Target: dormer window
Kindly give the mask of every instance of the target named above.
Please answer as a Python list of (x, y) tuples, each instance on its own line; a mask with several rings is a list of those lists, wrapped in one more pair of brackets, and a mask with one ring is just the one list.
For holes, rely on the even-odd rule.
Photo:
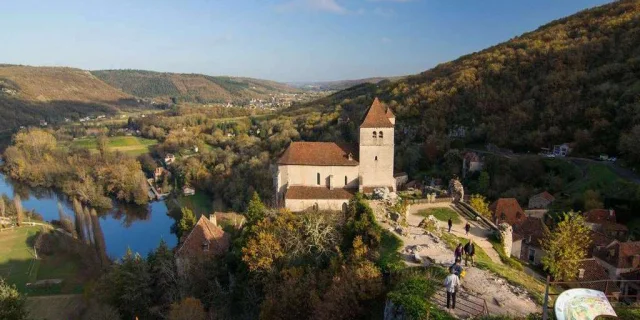
[(379, 138), (381, 138), (382, 140), (383, 136), (383, 132), (381, 131), (380, 130), (378, 134)]
[(210, 247), (209, 241), (204, 241), (202, 245), (203, 251), (207, 252), (208, 250), (209, 252), (209, 245)]
[(372, 136), (373, 138), (377, 138), (377, 132), (373, 131), (373, 135)]

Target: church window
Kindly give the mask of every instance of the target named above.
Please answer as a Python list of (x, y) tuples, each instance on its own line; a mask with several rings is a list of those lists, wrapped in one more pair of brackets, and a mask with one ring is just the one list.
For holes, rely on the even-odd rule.
[(320, 185), (320, 173), (317, 173), (317, 185)]
[(377, 132), (373, 131), (373, 135), (372, 136), (373, 138), (377, 138)]
[(346, 175), (344, 179), (345, 183), (345, 187), (347, 185), (348, 181), (347, 177)]
[(383, 138), (383, 132), (381, 131), (379, 131), (379, 135), (378, 133), (379, 138)]

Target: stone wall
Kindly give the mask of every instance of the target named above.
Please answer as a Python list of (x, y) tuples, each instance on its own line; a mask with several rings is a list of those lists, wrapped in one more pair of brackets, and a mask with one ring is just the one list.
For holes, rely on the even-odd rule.
[(349, 201), (348, 199), (285, 199), (285, 207), (293, 212), (298, 212), (313, 208), (317, 204), (319, 210), (323, 210), (342, 211)]
[[(395, 189), (396, 183), (393, 176), (394, 160), (394, 128), (360, 128), (359, 151), (359, 174), (361, 178), (361, 187), (373, 187), (386, 186)], [(377, 133), (378, 138), (373, 138), (373, 131)], [(383, 138), (379, 138), (379, 132), (383, 132)]]

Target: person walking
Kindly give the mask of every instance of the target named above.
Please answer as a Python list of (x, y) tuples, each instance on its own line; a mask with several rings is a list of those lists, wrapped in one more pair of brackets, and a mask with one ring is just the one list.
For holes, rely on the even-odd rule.
[(454, 273), (454, 269), (452, 266), (449, 270), (449, 274), (444, 281), (444, 285), (446, 289), (447, 295), (447, 309), (455, 309), (456, 296), (456, 292), (458, 288), (461, 284), (461, 279)]
[(475, 266), (474, 258), (475, 254), (475, 246), (471, 239), (465, 246), (464, 248), (465, 256), (465, 265), (466, 267), (469, 263), (470, 260), (472, 266)]
[(453, 261), (458, 261), (462, 260), (462, 256), (464, 251), (463, 250), (463, 246), (460, 242), (456, 248), (455, 248), (454, 252), (454, 256), (455, 260)]
[(456, 274), (461, 280), (462, 278), (463, 269), (461, 265), (461, 260), (456, 260), (454, 264), (449, 267), (452, 269), (453, 269), (455, 275)]
[(464, 235), (468, 235), (471, 227), (471, 225), (467, 222), (465, 226), (465, 227), (466, 234)]
[(448, 221), (448, 231), (450, 234), (451, 230), (453, 223), (451, 218), (449, 218)]

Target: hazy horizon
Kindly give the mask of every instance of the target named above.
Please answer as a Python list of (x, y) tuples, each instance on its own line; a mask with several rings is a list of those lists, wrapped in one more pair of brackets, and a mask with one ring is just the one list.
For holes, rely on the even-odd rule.
[(66, 0), (51, 4), (26, 0), (18, 2), (5, 3), (0, 15), (0, 42), (7, 44), (0, 54), (0, 63), (40, 66), (61, 66), (92, 70), (115, 69), (134, 69), (161, 72), (196, 73), (219, 76), (249, 77), (285, 82), (319, 82), (408, 75), (419, 73), (439, 64), (502, 42), (554, 20), (588, 8), (610, 2), (603, 0), (579, 0), (525, 2), (502, 0), (485, 3), (473, 1), (447, 2), (433, 2), (425, 0), (323, 0), (217, 1), (197, 0), (180, 3), (165, 1), (139, 1), (134, 3), (118, 0), (107, 3)]

